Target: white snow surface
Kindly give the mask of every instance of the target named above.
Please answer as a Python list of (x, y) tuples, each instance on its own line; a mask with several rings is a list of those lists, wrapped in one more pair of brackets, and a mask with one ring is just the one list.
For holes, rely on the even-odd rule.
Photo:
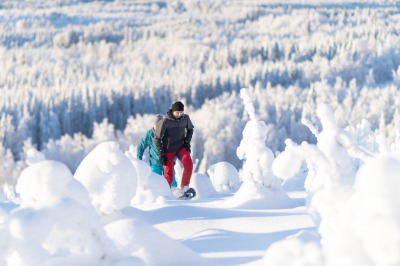
[[(247, 176), (237, 192), (218, 192), (208, 175), (194, 173), (190, 185), (199, 192), (193, 200), (176, 200), (163, 177), (151, 172), (149, 166), (132, 155), (132, 149), (123, 153), (117, 142), (104, 142), (95, 147), (81, 163), (74, 177), (63, 163), (47, 160), (39, 153), (31, 151), (27, 158), (31, 163), (21, 174), (16, 187), (19, 199), (4, 200), (0, 205), (0, 265), (62, 265), (280, 265), (399, 265), (400, 227), (399, 196), (398, 192), (400, 164), (399, 149), (378, 148), (384, 155), (368, 149), (369, 143), (356, 140), (355, 135), (369, 136), (371, 132), (361, 126), (343, 129), (337, 125), (328, 105), (319, 106), (322, 131), (314, 130), (319, 143), (296, 145), (288, 139), (287, 149), (275, 158), (271, 157), (271, 169), (265, 167), (258, 179)], [(248, 175), (260, 169), (257, 163), (268, 147), (253, 149), (243, 148), (245, 161), (254, 160), (248, 167)], [(232, 174), (237, 174), (223, 162), (217, 187), (229, 186)], [(242, 143), (250, 143), (265, 138), (262, 134), (250, 135), (245, 127)], [(268, 186), (266, 182), (271, 176), (278, 182), (292, 183), (288, 191), (282, 185)], [(362, 150), (369, 156), (354, 157), (355, 150)], [(308, 168), (305, 181), (304, 165)]]
[[(282, 239), (303, 229), (314, 230), (312, 221), (306, 212), (303, 199), (305, 192), (297, 192), (293, 194), (301, 204), (290, 209), (277, 209), (282, 199), (275, 199), (269, 194), (265, 197), (270, 201), (261, 211), (258, 205), (254, 211), (251, 204), (245, 204), (240, 208), (226, 208), (226, 201), (233, 195), (228, 193), (223, 194), (216, 191), (209, 177), (203, 174), (194, 173), (191, 184), (198, 192), (196, 198), (189, 201), (178, 200), (174, 198), (164, 178), (149, 171), (149, 166), (145, 163), (119, 151), (118, 143), (106, 142), (97, 146), (82, 162), (74, 178), (66, 166), (62, 163), (45, 159), (29, 166), (22, 173), (17, 186), (17, 191), (21, 199), (21, 205), (5, 202), (1, 204), (1, 240), (0, 259), (1, 265), (179, 265), (224, 265), (245, 264), (262, 259), (266, 247), (277, 239)], [(139, 177), (136, 193), (132, 193), (131, 188), (135, 185), (115, 186), (115, 193), (109, 193), (107, 180), (115, 180), (123, 170), (129, 170), (129, 175), (133, 180), (137, 172), (145, 175)], [(243, 190), (243, 195), (235, 198), (245, 203), (249, 194), (257, 198), (268, 192)], [(118, 208), (112, 208), (113, 212), (104, 212), (111, 203), (124, 202), (126, 198), (132, 198), (131, 204)], [(229, 184), (229, 176), (220, 177)], [(104, 195), (93, 200), (95, 193)], [(287, 222), (288, 217), (297, 218)], [(131, 164), (125, 164), (126, 160)]]
[[(41, 153), (30, 150), (28, 158), (30, 163), (20, 176), (16, 188), (21, 203), (14, 205), (10, 202), (2, 204), (0, 234), (0, 261), (2, 265), (195, 265), (231, 265), (261, 262), (267, 247), (274, 242), (305, 230), (315, 231), (313, 223), (306, 211), (303, 192), (296, 192), (291, 199), (279, 186), (269, 187), (265, 185), (265, 178), (257, 181), (248, 177), (235, 194), (236, 187), (240, 184), (238, 174), (234, 167), (224, 162), (215, 165), (208, 171), (218, 176), (214, 184), (207, 175), (194, 173), (190, 184), (197, 192), (196, 197), (188, 201), (175, 199), (172, 191), (163, 177), (151, 172), (148, 164), (134, 157), (134, 146), (124, 153), (116, 141), (108, 141), (98, 145), (84, 158), (73, 177), (66, 165), (61, 162), (46, 160)], [(249, 158), (261, 158), (267, 148), (259, 150), (244, 149)], [(243, 143), (251, 143), (265, 136), (254, 139), (252, 135), (244, 134)], [(229, 188), (229, 193), (220, 193), (214, 188)], [(249, 157), (248, 152), (258, 153)], [(249, 173), (254, 172), (250, 163)], [(271, 169), (266, 173), (272, 175)]]
[[(231, 265), (400, 266), (400, 149), (398, 88), (400, 83), (398, 40), (399, 2), (395, 0), (267, 1), (194, 0), (182, 1), (74, 0), (9, 1), (0, 2), (1, 62), (0, 130), (2, 167), (0, 171), (3, 193), (0, 197), (0, 266), (32, 266)], [(162, 111), (170, 105), (170, 94), (180, 98), (190, 94), (192, 103), (206, 101), (199, 110), (188, 110), (196, 126), (192, 148), (202, 160), (189, 185), (197, 191), (196, 197), (189, 201), (177, 200), (162, 176), (152, 173), (147, 163), (136, 159), (133, 144), (148, 128), (146, 123), (153, 114), (139, 115), (157, 106)], [(302, 129), (293, 118), (301, 115), (303, 123), (315, 137), (316, 144), (286, 139), (285, 148), (277, 157), (265, 143), (277, 145), (288, 136), (302, 136)], [(237, 91), (239, 84), (251, 85), (251, 91), (219, 92), (220, 97), (208, 101), (210, 84), (228, 84)], [(132, 105), (136, 116), (123, 132), (113, 128), (127, 119)], [(42, 139), (43, 153), (32, 147), (28, 138)], [(92, 139), (76, 132), (77, 124), (93, 133)], [(244, 165), (241, 170), (225, 161), (233, 157)], [(175, 166), (178, 184), (183, 171), (179, 162)], [(210, 123), (210, 112), (221, 123)], [(233, 61), (241, 62), (232, 68)], [(16, 154), (22, 159), (13, 161)], [(93, 129), (86, 123), (94, 122)]]

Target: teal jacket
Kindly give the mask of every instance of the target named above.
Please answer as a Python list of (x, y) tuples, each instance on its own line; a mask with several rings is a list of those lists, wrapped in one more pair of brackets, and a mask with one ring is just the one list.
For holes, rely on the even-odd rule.
[(158, 153), (155, 145), (153, 141), (154, 137), (154, 133), (153, 129), (149, 129), (146, 133), (141, 139), (137, 147), (137, 158), (141, 160), (143, 159), (143, 155), (146, 148), (149, 148), (149, 159), (150, 165), (160, 165)]
[[(159, 158), (156, 147), (153, 141), (154, 137), (154, 131), (155, 130), (151, 129), (146, 132), (146, 133), (141, 139), (137, 147), (137, 158), (141, 160), (143, 159), (143, 155), (145, 150), (149, 147), (150, 166), (153, 172), (154, 172), (160, 175), (163, 175), (163, 166), (158, 162)], [(173, 171), (173, 180), (171, 186), (173, 187), (177, 187), (177, 183), (175, 177), (175, 171)], [(175, 156), (174, 160), (175, 162), (176, 158)]]

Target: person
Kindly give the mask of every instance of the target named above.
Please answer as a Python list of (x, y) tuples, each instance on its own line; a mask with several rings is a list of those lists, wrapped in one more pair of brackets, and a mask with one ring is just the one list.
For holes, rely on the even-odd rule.
[[(163, 167), (164, 166), (159, 163), (159, 158), (157, 150), (155, 145), (153, 141), (156, 124), (161, 120), (164, 118), (161, 114), (156, 114), (153, 120), (153, 127), (147, 131), (145, 135), (141, 138), (137, 147), (137, 158), (141, 160), (143, 159), (143, 155), (146, 149), (149, 148), (149, 161), (152, 172), (156, 173), (163, 176)], [(173, 188), (178, 186), (175, 179), (175, 175), (173, 173), (172, 179), (172, 183), (169, 185), (173, 187)]]
[(188, 115), (184, 113), (184, 106), (182, 102), (178, 101), (173, 103), (163, 119), (157, 123), (155, 131), (154, 140), (158, 153), (159, 161), (163, 166), (164, 172), (164, 176), (170, 185), (171, 186), (173, 179), (172, 180), (173, 171), (174, 157), (176, 157), (182, 162), (183, 166), (182, 180), (181, 181), (180, 187), (182, 194), (191, 193), (195, 195), (195, 191), (191, 188), (189, 186), (193, 168), (193, 164), (190, 152), (191, 152), (191, 147), (190, 143), (193, 135), (194, 127)]

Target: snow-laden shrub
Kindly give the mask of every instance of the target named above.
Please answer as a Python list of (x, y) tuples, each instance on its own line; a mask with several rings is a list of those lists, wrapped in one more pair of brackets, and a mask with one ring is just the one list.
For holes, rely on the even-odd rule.
[(210, 177), (210, 179), (216, 191), (221, 192), (236, 192), (240, 188), (241, 182), (237, 169), (231, 164), (227, 162), (218, 162), (217, 164), (211, 165), (207, 171), (207, 173)]
[[(283, 178), (290, 178), (300, 169), (302, 160), (307, 163), (308, 171), (305, 187), (308, 193), (308, 209), (314, 220), (321, 238), (321, 253), (323, 260), (322, 265), (364, 265), (368, 266), (379, 265), (396, 265), (400, 263), (400, 257), (396, 251), (400, 245), (400, 217), (398, 209), (399, 195), (396, 190), (399, 185), (398, 173), (400, 169), (399, 153), (396, 142), (390, 147), (381, 140), (381, 136), (374, 136), (367, 122), (363, 122), (355, 127), (341, 128), (337, 125), (331, 109), (326, 105), (322, 105), (317, 108), (322, 127), (321, 132), (307, 122), (319, 142), (315, 145), (304, 143), (298, 146), (288, 140), (286, 150), (280, 154), (274, 162), (273, 169), (274, 173)], [(294, 257), (290, 264), (299, 259)], [(284, 165), (292, 165), (284, 169)]]
[(74, 179), (70, 171), (65, 164), (55, 161), (42, 160), (34, 164), (23, 170), (18, 180), (16, 187), (16, 192), (18, 193), (21, 200), (21, 206), (24, 207), (39, 208), (43, 206), (52, 205), (63, 197), (71, 198), (85, 206), (89, 206), (90, 204), (86, 189), (78, 181)]
[(32, 266), (51, 265), (74, 265), (83, 263), (87, 265), (109, 265), (118, 253), (112, 241), (106, 236), (102, 223), (101, 218), (91, 204), (86, 189), (74, 178), (69, 170), (64, 164), (54, 161), (41, 160), (34, 163), (22, 171), (16, 187), (21, 199), (21, 205), (16, 207), (7, 217), (0, 228), (1, 239), (0, 244), (0, 265), (28, 265)]
[(272, 172), (271, 168), (274, 157), (273, 153), (265, 144), (268, 131), (264, 122), (259, 120), (256, 114), (254, 105), (247, 89), (243, 88), (241, 94), (246, 110), (249, 115), (250, 119), (247, 123), (243, 131), (243, 138), (237, 150), (237, 156), (244, 161), (243, 166), (243, 175), (242, 177), (243, 183), (240, 188), (234, 196), (226, 202), (227, 206), (234, 207), (259, 208), (284, 208), (295, 204), (282, 189), (281, 182)]
[(251, 98), (246, 89), (241, 89), (241, 98), (243, 99), (246, 109), (249, 114), (250, 119), (247, 123), (243, 131), (243, 138), (237, 150), (237, 156), (244, 161), (243, 170), (243, 182), (252, 182), (255, 184), (260, 184), (272, 190), (281, 190), (280, 182), (274, 175), (271, 170), (272, 162), (274, 160), (274, 156), (272, 152), (265, 144), (266, 138), (267, 140), (268, 129), (266, 125), (263, 121), (259, 121), (258, 116), (256, 115), (254, 106)]
[[(400, 212), (399, 208), (400, 198), (400, 194), (398, 190), (400, 183), (399, 175), (400, 171), (400, 158), (392, 156), (379, 156), (362, 165), (356, 175), (354, 187), (354, 195), (343, 209), (341, 216), (342, 221), (346, 221), (347, 233), (353, 234), (355, 239), (352, 243), (363, 243), (363, 245), (359, 246), (362, 253), (357, 253), (367, 258), (369, 262), (363, 265), (395, 265), (400, 264), (400, 255), (397, 248), (400, 247)], [(352, 254), (348, 254), (354, 261), (361, 258)], [(348, 245), (344, 245), (354, 252), (358, 250)], [(343, 240), (347, 240), (346, 235), (342, 234)], [(338, 255), (335, 252), (332, 256)]]
[(7, 241), (8, 245), (2, 245), (0, 252), (0, 257), (6, 263), (1, 265), (28, 265), (32, 266), (51, 265), (75, 265), (82, 262), (86, 265), (108, 265), (117, 252), (115, 247), (110, 239), (106, 235), (102, 226), (101, 220), (93, 207), (89, 208), (69, 198), (60, 198), (60, 200), (51, 205), (43, 206), (39, 209), (31, 208), (20, 208), (11, 213), (8, 217), (6, 222), (0, 229), (2, 237)]
[(136, 193), (137, 185), (137, 178), (136, 171), (130, 160), (124, 154), (119, 148), (118, 142), (103, 142), (90, 152), (83, 160), (79, 166), (74, 176), (79, 181), (84, 185), (88, 192), (92, 203), (99, 212), (107, 215), (120, 210), (129, 205), (131, 200)]
[(172, 199), (173, 197), (168, 183), (164, 177), (156, 173), (152, 172), (150, 166), (145, 162), (136, 158), (136, 147), (130, 146), (128, 151), (125, 152), (125, 154), (130, 160), (136, 170), (138, 182), (136, 194), (132, 200), (132, 204), (153, 203), (163, 203), (167, 199)]
[(216, 196), (220, 195), (215, 189), (210, 179), (207, 175), (198, 173), (194, 173), (191, 178), (190, 185), (190, 187), (194, 188), (196, 192), (196, 196), (195, 199), (200, 199), (216, 197)]

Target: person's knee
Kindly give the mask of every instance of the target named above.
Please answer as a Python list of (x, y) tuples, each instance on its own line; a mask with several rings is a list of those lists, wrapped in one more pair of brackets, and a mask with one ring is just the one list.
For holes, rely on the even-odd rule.
[(189, 158), (190, 159), (182, 160), (182, 162), (184, 169), (192, 169), (193, 167), (193, 163), (191, 159)]

